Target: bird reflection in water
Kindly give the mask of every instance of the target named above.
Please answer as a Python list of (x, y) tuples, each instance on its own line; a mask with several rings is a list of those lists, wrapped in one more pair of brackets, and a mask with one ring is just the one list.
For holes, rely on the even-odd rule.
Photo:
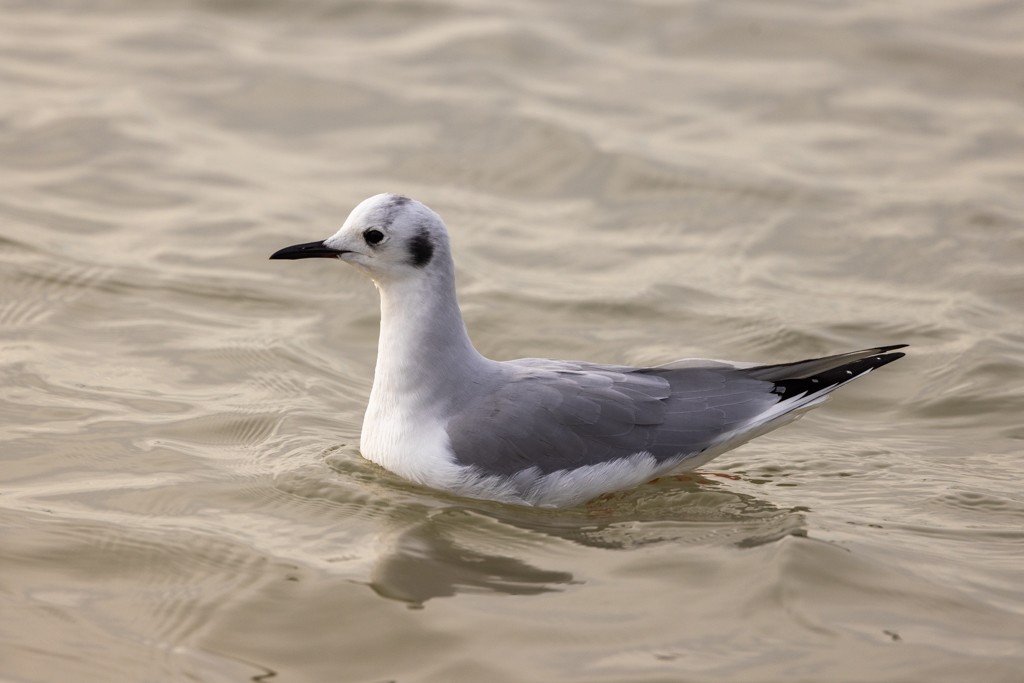
[(725, 489), (720, 480), (696, 474), (660, 480), (639, 489), (611, 495), (575, 509), (548, 510), (457, 499), (460, 504), (437, 509), (391, 536), (388, 551), (376, 562), (369, 585), (381, 597), (401, 601), (420, 609), (430, 600), (466, 593), (496, 593), (523, 596), (561, 591), (586, 582), (563, 568), (542, 568), (535, 564), (547, 555), (543, 549), (566, 542), (597, 550), (626, 551), (653, 544), (672, 543), (680, 546), (721, 545), (746, 548), (770, 543), (785, 537), (806, 535), (802, 509), (782, 509), (757, 497)]

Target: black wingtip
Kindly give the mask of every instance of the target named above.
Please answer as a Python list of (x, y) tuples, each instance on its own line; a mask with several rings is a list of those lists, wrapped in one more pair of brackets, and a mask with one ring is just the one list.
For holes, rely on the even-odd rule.
[[(886, 353), (897, 349), (906, 348), (910, 345), (908, 344), (895, 344), (893, 345), (877, 347), (874, 350), (879, 353)], [(906, 354), (900, 354), (901, 356)]]
[[(863, 360), (868, 361), (876, 361), (869, 369), (874, 369), (880, 367), (906, 356), (906, 354), (901, 352), (896, 352), (892, 353), (888, 353), (880, 356), (875, 356)], [(903, 345), (896, 348), (902, 348), (907, 345)]]
[(887, 352), (888, 349), (904, 348), (908, 345), (903, 344), (886, 347), (879, 347), (878, 354), (857, 360), (806, 378), (777, 380), (773, 391), (784, 399), (800, 395), (810, 395), (828, 393), (832, 390), (869, 372), (888, 364), (905, 356), (903, 352)]

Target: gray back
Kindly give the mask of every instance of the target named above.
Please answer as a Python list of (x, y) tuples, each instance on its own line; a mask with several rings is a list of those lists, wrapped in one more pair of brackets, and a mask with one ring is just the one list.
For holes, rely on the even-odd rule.
[(697, 454), (712, 445), (720, 436), (744, 424), (778, 401), (772, 382), (752, 378), (729, 365), (710, 362), (706, 367), (640, 369), (538, 359), (524, 359), (503, 364), (509, 371), (508, 379), (457, 412), (446, 428), (458, 463), (475, 466), (485, 474), (509, 475), (534, 466), (543, 474), (606, 462), (644, 451), (661, 461), (679, 456)]

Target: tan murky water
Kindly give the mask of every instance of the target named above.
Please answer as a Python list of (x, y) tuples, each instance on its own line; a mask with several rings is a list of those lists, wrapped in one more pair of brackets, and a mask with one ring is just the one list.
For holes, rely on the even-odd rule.
[[(0, 440), (0, 679), (7, 681), (402, 681), (1024, 681), (1024, 4), (1007, 2), (437, 2), (12, 1), (0, 3)], [(912, 343), (909, 357), (872, 375), (802, 421), (718, 459), (713, 466), (737, 476), (661, 482), (574, 510), (533, 510), (461, 500), (408, 485), (359, 458), (356, 444), (376, 352), (377, 294), (353, 271), (333, 262), (270, 263), (273, 249), (330, 235), (357, 200), (380, 191), (406, 192), (439, 210), (451, 227), (467, 324), (479, 348), (490, 357), (550, 356), (642, 365), (694, 355), (779, 362), (884, 343)]]

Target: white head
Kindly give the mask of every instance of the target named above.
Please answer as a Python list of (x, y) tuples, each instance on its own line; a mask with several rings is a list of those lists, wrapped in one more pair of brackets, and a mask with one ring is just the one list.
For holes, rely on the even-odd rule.
[(270, 259), (336, 258), (358, 267), (380, 285), (390, 281), (422, 277), (431, 272), (436, 272), (441, 264), (451, 264), (447, 233), (443, 222), (437, 214), (421, 203), (403, 196), (385, 193), (368, 198), (355, 207), (337, 233), (326, 240), (296, 245), (282, 249), (272, 255)]

